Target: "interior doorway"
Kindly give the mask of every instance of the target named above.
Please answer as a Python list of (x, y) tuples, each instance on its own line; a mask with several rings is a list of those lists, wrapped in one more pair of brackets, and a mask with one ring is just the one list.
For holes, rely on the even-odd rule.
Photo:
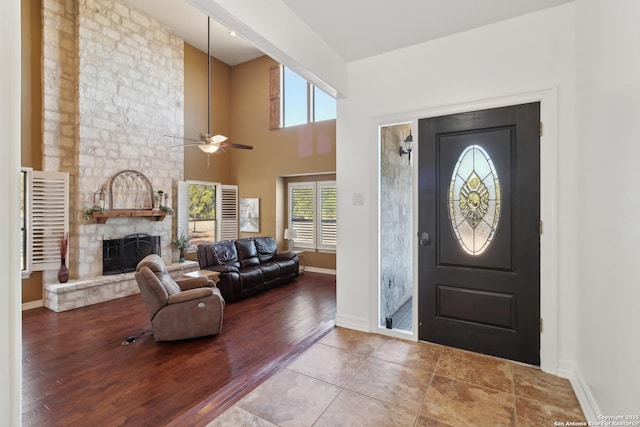
[(384, 328), (412, 332), (414, 312), (412, 311), (414, 282), (413, 247), (415, 243), (413, 236), (413, 184), (412, 159), (405, 149), (405, 140), (411, 135), (412, 123), (402, 123), (382, 126), (379, 129), (379, 204), (378, 209), (380, 229), (379, 264), (379, 301), (378, 326)]

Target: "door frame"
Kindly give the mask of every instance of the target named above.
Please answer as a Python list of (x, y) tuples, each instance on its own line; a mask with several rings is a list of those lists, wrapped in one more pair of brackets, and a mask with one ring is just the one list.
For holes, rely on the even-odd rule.
[[(558, 101), (557, 86), (507, 96), (429, 108), (373, 118), (372, 128), (374, 132), (376, 149), (371, 158), (375, 172), (372, 176), (376, 211), (379, 204), (380, 151), (379, 128), (400, 123), (411, 123), (414, 135), (419, 142), (418, 119), (448, 115), (535, 102), (540, 102), (540, 119), (543, 124), (543, 131), (540, 140), (540, 218), (543, 224), (543, 232), (540, 238), (540, 315), (543, 320), (543, 327), (540, 337), (540, 354), (541, 370), (556, 375), (558, 371), (559, 334), (558, 297), (558, 146)], [(373, 236), (376, 236), (376, 244), (372, 246), (372, 257), (376, 260), (372, 274), (375, 278), (376, 288), (375, 292), (371, 292), (370, 330), (378, 333), (418, 341), (417, 321), (418, 279), (418, 254), (417, 243), (413, 247), (413, 331), (404, 334), (378, 326), (379, 300), (380, 266), (379, 210), (375, 216)], [(413, 200), (413, 234), (417, 237), (418, 229), (418, 169), (414, 160), (418, 158), (419, 143), (414, 145), (411, 159)]]

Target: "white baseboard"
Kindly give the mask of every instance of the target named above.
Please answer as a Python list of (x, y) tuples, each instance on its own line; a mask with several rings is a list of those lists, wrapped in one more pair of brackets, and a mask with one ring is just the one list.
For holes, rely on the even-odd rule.
[(36, 308), (43, 307), (44, 305), (43, 300), (36, 300), (38, 301), (33, 301), (27, 302), (22, 304), (22, 311), (24, 311)]
[(335, 326), (340, 327), (356, 330), (364, 332), (370, 332), (368, 326), (367, 320), (362, 318), (353, 316), (337, 314), (335, 321)]
[(572, 362), (564, 360), (559, 362), (558, 372), (558, 376), (568, 379), (571, 384), (585, 416), (588, 422), (595, 424), (598, 422), (598, 415), (602, 413), (588, 385), (577, 366)]
[(336, 276), (336, 270), (321, 268), (316, 267), (306, 266), (305, 271), (317, 273), (332, 275)]

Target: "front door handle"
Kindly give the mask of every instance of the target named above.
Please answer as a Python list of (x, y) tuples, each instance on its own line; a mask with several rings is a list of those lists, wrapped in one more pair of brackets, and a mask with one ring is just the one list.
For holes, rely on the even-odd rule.
[(419, 241), (420, 245), (425, 246), (429, 244), (430, 242), (430, 237), (428, 233), (426, 232), (422, 232), (419, 236)]

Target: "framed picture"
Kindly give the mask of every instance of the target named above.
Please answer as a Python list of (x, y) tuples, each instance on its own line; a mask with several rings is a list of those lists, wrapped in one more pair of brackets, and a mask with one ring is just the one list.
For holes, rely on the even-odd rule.
[(258, 233), (260, 224), (259, 213), (259, 198), (240, 198), (240, 216), (239, 220), (240, 226), (240, 232), (249, 232)]

